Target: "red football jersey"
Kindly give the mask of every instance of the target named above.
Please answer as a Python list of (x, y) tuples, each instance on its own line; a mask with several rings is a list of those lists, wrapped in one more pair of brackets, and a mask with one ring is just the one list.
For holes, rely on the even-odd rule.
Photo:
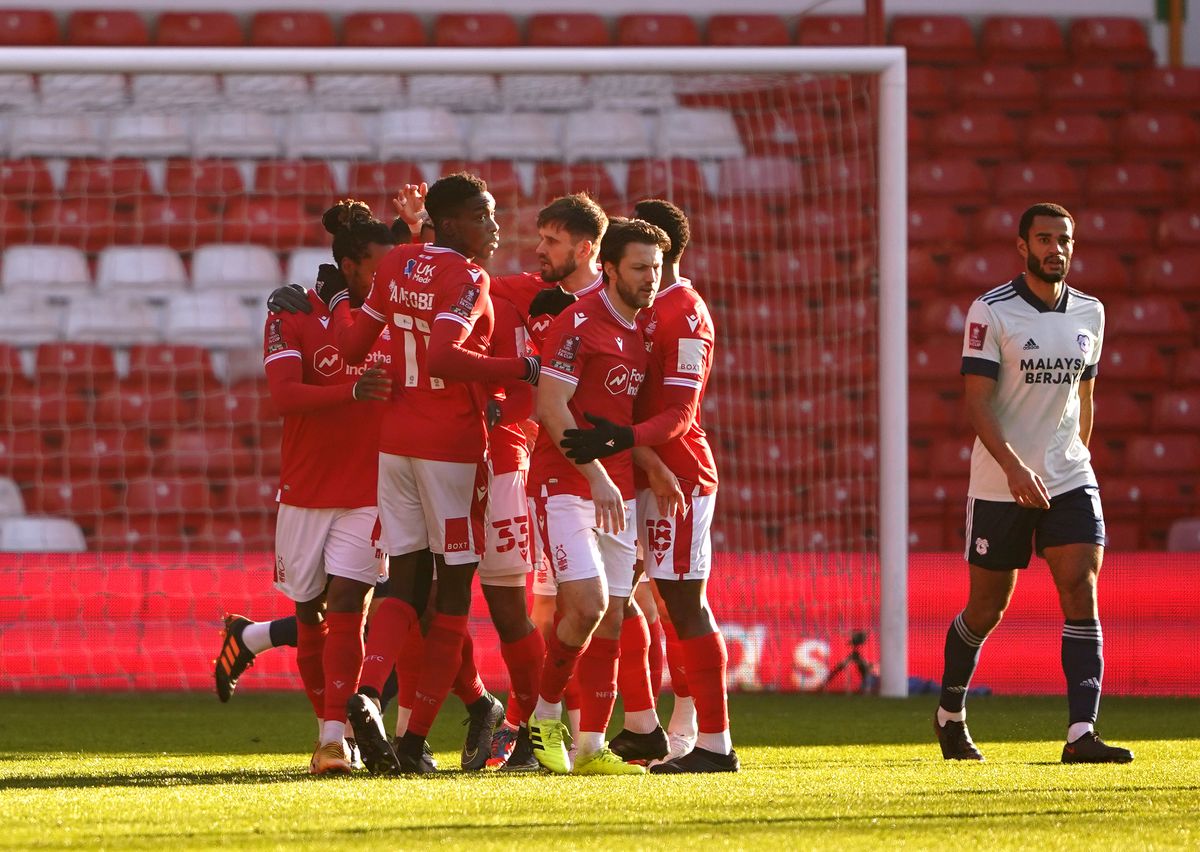
[(269, 314), (264, 332), (264, 362), (273, 401), (283, 416), (282, 458), (278, 502), (308, 508), (355, 508), (375, 505), (380, 427), (386, 403), (353, 401), (353, 384), (369, 367), (378, 366), (391, 370), (390, 337), (385, 331), (359, 367), (345, 362), (338, 349), (336, 332), (324, 302), (310, 289), (308, 296), (314, 310), (309, 314)]
[[(641, 424), (672, 406), (688, 405), (694, 413), (682, 435), (654, 448), (667, 466), (681, 481), (685, 491), (706, 495), (717, 489), (717, 472), (713, 455), (700, 421), (701, 404), (713, 362), (715, 337), (713, 323), (706, 304), (687, 279), (681, 279), (658, 293), (652, 307), (639, 313), (638, 323), (645, 337), (649, 358), (647, 376), (635, 403), (635, 444), (639, 444)], [(648, 487), (644, 474), (637, 469), (638, 488)]]
[[(618, 425), (632, 425), (634, 400), (645, 377), (647, 358), (643, 336), (636, 322), (630, 323), (619, 315), (609, 300), (605, 289), (584, 298), (556, 318), (547, 330), (542, 357), (541, 381), (564, 381), (576, 387), (568, 407), (577, 424), (585, 429), (589, 424), (584, 413), (605, 418)], [(531, 495), (541, 495), (544, 486), (548, 495), (571, 494), (590, 499), (590, 486), (578, 469), (553, 442), (548, 430), (542, 429), (538, 436), (532, 459), (529, 489)], [(600, 460), (625, 500), (634, 497), (632, 452), (626, 451)]]
[[(555, 317), (548, 314), (529, 316), (530, 305), (534, 296), (540, 291), (553, 285), (547, 284), (538, 273), (522, 273), (514, 275), (502, 276), (492, 280), (492, 294), (511, 301), (524, 319), (536, 352), (540, 351), (546, 332)], [(604, 279), (600, 274), (594, 281), (576, 294), (578, 299), (604, 289)]]
[(486, 401), (482, 387), (475, 381), (448, 381), (431, 375), (427, 356), (435, 323), (449, 321), (462, 327), (461, 349), (481, 355), (488, 353), (493, 322), (488, 276), (483, 269), (454, 250), (427, 244), (406, 244), (393, 249), (380, 264), (361, 316), (351, 324), (341, 305), (334, 312), (341, 329), (340, 344), (347, 359), (355, 362), (384, 322), (390, 328), (392, 339), (394, 400), (384, 417), (379, 450), (390, 454), (452, 462), (480, 462), (485, 457), (486, 429), (483, 414)]
[[(531, 415), (532, 387), (518, 381), (504, 388), (503, 421), (491, 429), (489, 436), (489, 453), (493, 474), (498, 475), (529, 469), (529, 456), (526, 435), (520, 423)], [(528, 334), (521, 314), (513, 303), (492, 293), (495, 326), (492, 337), (492, 356), (514, 357), (532, 354)]]

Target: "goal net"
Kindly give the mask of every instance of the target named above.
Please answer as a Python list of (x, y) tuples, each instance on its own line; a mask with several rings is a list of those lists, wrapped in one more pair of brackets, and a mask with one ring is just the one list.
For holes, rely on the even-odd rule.
[[(9, 145), (0, 169), (0, 385), (0, 570), (5, 586), (0, 652), (4, 689), (208, 688), (221, 614), (235, 610), (260, 620), (290, 611), (270, 583), (281, 422), (267, 395), (261, 360), (265, 296), (282, 282), (310, 283), (330, 252), (319, 214), (338, 198), (357, 197), (388, 221), (397, 188), (464, 168), (483, 175), (497, 200), (502, 246), (487, 265), (495, 275), (537, 269), (535, 215), (555, 195), (586, 190), (612, 215), (629, 215), (638, 199), (662, 196), (689, 215), (693, 238), (681, 265), (710, 306), (717, 329), (717, 358), (702, 412), (720, 469), (710, 598), (731, 646), (731, 689), (818, 689), (861, 631), (863, 656), (882, 671), (885, 694), (905, 691), (903, 53), (891, 49), (600, 51), (505, 51), (8, 51), (0, 81), (1, 123)], [(489, 685), (506, 686), (483, 608), (474, 613), (480, 669)], [(293, 685), (291, 654), (264, 655), (245, 686)], [(859, 689), (854, 669), (833, 680), (830, 689)]]

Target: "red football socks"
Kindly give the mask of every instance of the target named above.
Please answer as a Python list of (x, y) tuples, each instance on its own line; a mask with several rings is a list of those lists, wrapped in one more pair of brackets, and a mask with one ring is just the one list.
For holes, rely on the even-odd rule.
[(501, 643), (501, 652), (509, 674), (511, 686), (506, 713), (506, 720), (515, 727), (528, 721), (536, 705), (543, 661), (546, 653), (546, 644), (539, 630), (533, 629), (523, 638), (511, 643)]
[(580, 725), (580, 732), (603, 732), (607, 730), (615, 702), (617, 683), (617, 663), (620, 640), (601, 638), (593, 636), (586, 650), (579, 659), (577, 676), (582, 700)]
[(691, 696), (687, 674), (684, 651), (673, 624), (668, 622), (663, 624), (663, 628), (666, 639), (666, 658), (672, 681), (672, 691), (678, 697), (687, 697)]
[(346, 703), (357, 689), (364, 656), (363, 625), (363, 612), (328, 612), (326, 619), (328, 630), (324, 645), (323, 664), (325, 675), (325, 710), (322, 718), (326, 721), (344, 722), (346, 718)]
[(408, 637), (397, 657), (395, 667), (397, 678), (397, 703), (400, 707), (412, 709), (414, 697), (424, 655), (424, 638), (419, 621), (414, 621), (410, 629)]
[[(564, 645), (554, 629), (546, 641), (546, 651), (539, 684), (539, 695), (547, 703), (556, 704), (561, 702), (565, 691), (584, 648)], [(572, 709), (570, 700), (568, 696), (567, 709)]]
[(452, 686), (452, 691), (465, 705), (469, 705), (482, 698), (486, 691), (477, 669), (474, 657), (472, 641), (469, 632), (464, 632), (461, 652), (461, 662)]
[(326, 688), (323, 661), (328, 625), (324, 622), (316, 626), (297, 621), (297, 642), (296, 663), (308, 698), (318, 719), (324, 719), (325, 707), (324, 693)]
[(417, 618), (417, 614), (411, 605), (396, 598), (384, 598), (372, 615), (360, 681), (361, 686), (371, 688), (379, 696), (391, 672)]
[[(467, 631), (468, 615), (457, 616), (438, 613), (434, 617), (424, 643), (425, 651), (411, 716), (408, 723), (408, 733), (423, 737), (427, 736), (439, 710), (449, 692), (461, 667), (463, 641)], [(447, 665), (447, 661), (459, 661), (459, 666)]]
[(649, 640), (648, 664), (649, 668), (651, 692), (655, 704), (657, 704), (658, 697), (661, 693), (664, 666), (663, 633), (662, 622), (660, 618), (656, 618), (655, 620), (648, 622)]
[(688, 681), (695, 702), (699, 731), (703, 734), (719, 734), (729, 729), (726, 687), (726, 673), (728, 654), (722, 633), (718, 630), (711, 634), (681, 641), (686, 662)]
[(625, 619), (622, 625), (619, 643), (618, 685), (626, 712), (649, 710), (654, 708), (648, 660), (650, 637), (645, 616), (639, 613), (636, 617)]

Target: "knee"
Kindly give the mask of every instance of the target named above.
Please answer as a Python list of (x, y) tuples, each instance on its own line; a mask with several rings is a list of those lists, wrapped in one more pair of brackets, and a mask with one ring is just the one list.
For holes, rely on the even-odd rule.
[(971, 602), (963, 612), (963, 618), (968, 629), (978, 636), (986, 638), (1001, 622), (1006, 611), (1008, 601), (992, 600), (985, 600)]

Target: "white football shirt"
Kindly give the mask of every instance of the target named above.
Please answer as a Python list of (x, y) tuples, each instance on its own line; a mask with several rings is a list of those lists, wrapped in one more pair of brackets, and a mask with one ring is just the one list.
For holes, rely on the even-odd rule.
[[(1104, 309), (1099, 300), (1066, 286), (1058, 304), (1051, 308), (1034, 295), (1022, 275), (988, 292), (971, 304), (965, 324), (961, 373), (988, 376), (997, 380), (994, 408), (1005, 438), (1025, 464), (1041, 477), (1052, 497), (1086, 485), (1097, 485), (1090, 454), (1079, 435), (1079, 382), (1096, 376), (1104, 329)], [(969, 497), (992, 501), (1012, 501), (1005, 473), (977, 437), (972, 452)]]

